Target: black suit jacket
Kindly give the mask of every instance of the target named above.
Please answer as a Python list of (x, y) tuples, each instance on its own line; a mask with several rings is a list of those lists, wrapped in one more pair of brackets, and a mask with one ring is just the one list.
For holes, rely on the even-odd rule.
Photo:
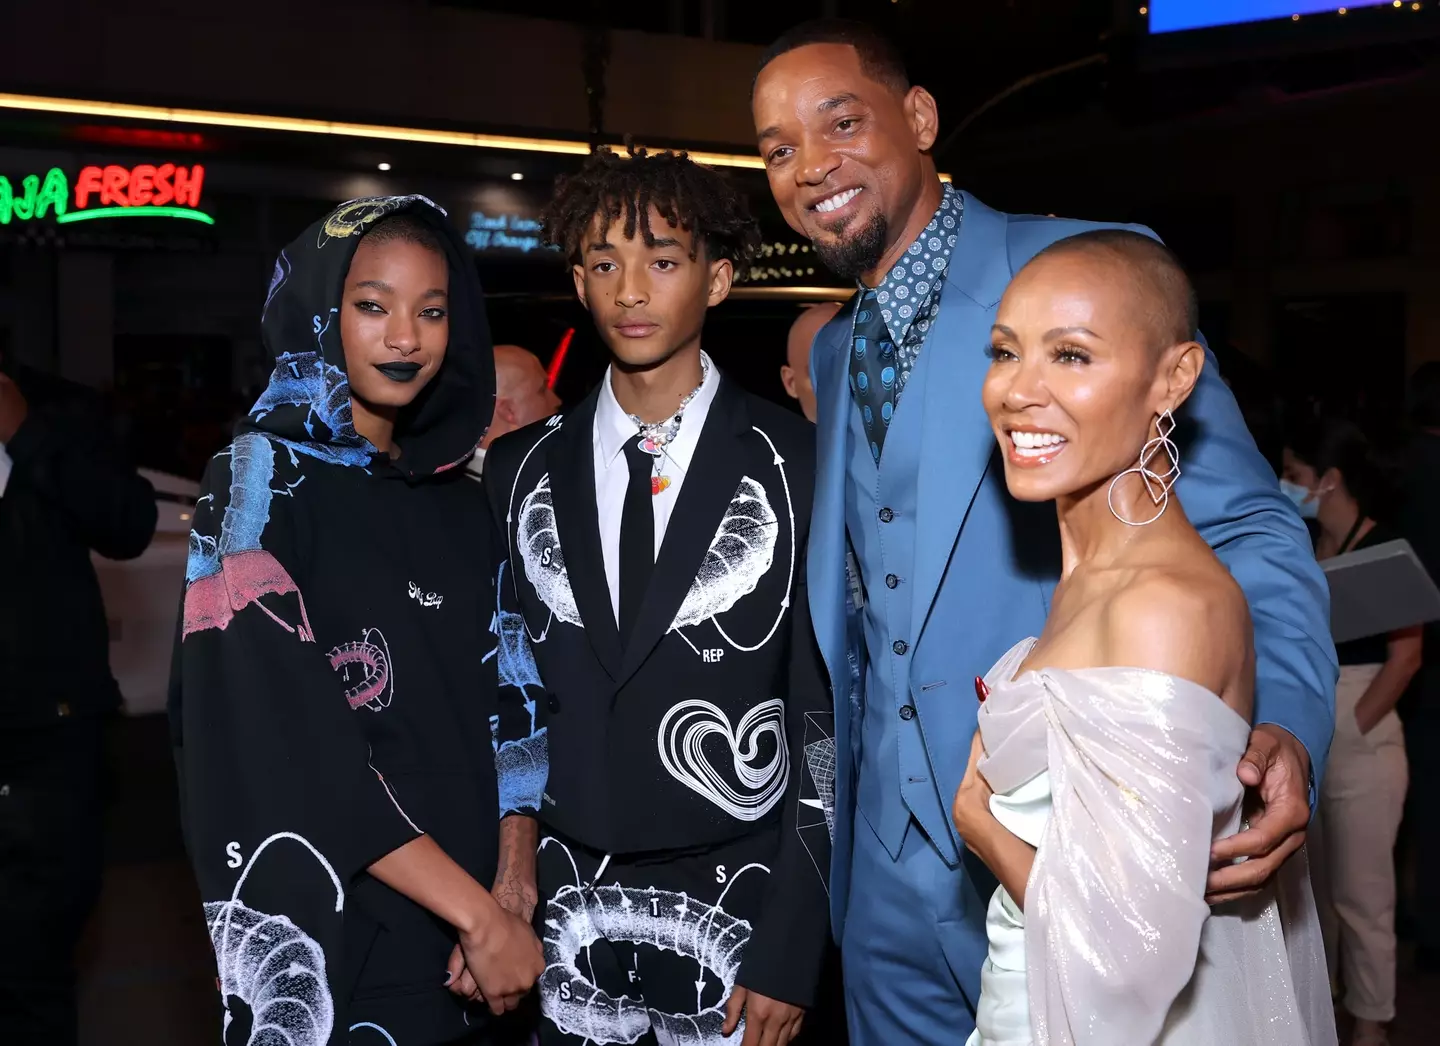
[(815, 796), (829, 794), (828, 781), (817, 787), (809, 762), (825, 777), (824, 756), (805, 745), (831, 732), (815, 725), (833, 709), (810, 624), (804, 565), (815, 465), (813, 428), (799, 416), (747, 393), (723, 375), (661, 546), (645, 601), (629, 642), (621, 646), (604, 569), (595, 495), (593, 428), (598, 388), (571, 414), (520, 430), (498, 440), (488, 451), (484, 479), (493, 510), (507, 537), (510, 569), (498, 611), (528, 643), (545, 692), (541, 700), (522, 686), (504, 688), (496, 741), (502, 752), (528, 745), (533, 758), (537, 729), (547, 734), (548, 778), (541, 793), (511, 807), (537, 806), (540, 819), (555, 830), (603, 852), (628, 854), (695, 849), (780, 826), (781, 848), (774, 861), (765, 916), (753, 930), (739, 980), (746, 988), (802, 1005), (810, 1003), (825, 939), (828, 859), (799, 830), (814, 823)]

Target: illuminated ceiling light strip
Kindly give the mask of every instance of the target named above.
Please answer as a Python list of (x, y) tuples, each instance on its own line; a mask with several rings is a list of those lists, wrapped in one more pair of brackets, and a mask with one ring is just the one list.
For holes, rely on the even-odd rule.
[[(315, 120), (307, 118), (283, 117), (37, 96), (0, 92), (0, 108), (64, 114), (166, 122), (170, 123), (313, 134), (551, 154), (586, 156), (591, 151), (588, 143), (578, 141)], [(754, 155), (692, 151), (688, 154), (697, 161), (715, 166), (764, 170), (763, 160)], [(625, 149), (617, 143), (611, 147), (623, 154)], [(941, 180), (950, 181), (950, 175), (940, 174)]]
[(100, 218), (129, 217), (164, 217), (194, 220), (213, 226), (215, 222), (211, 216), (200, 211), (182, 207), (158, 206), (142, 206), (132, 207), (118, 206), (72, 211), (56, 217), (57, 224), (66, 224)]

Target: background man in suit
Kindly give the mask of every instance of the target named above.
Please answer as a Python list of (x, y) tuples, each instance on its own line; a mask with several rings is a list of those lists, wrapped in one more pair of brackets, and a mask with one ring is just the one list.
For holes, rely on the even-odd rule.
[(490, 445), (500, 436), (553, 415), (560, 408), (560, 401), (549, 385), (547, 372), (536, 356), (521, 346), (506, 344), (495, 346), (496, 389), (493, 419), (476, 453), (467, 464), (467, 470), (472, 476), (481, 477), (486, 453)]
[(816, 419), (816, 400), (809, 366), (811, 345), (816, 335), (840, 310), (840, 302), (823, 302), (804, 308), (792, 324), (787, 340), (787, 358), (781, 369), (781, 381), (788, 395), (797, 400), (805, 417), (813, 423)]
[[(824, 22), (797, 27), (772, 46), (755, 81), (751, 106), (772, 192), (788, 223), (812, 242), (825, 265), (861, 284), (857, 299), (816, 337), (811, 361), (818, 406), (818, 468), (809, 560), (812, 617), (836, 695), (848, 692), (845, 615), (846, 551), (858, 562), (863, 601), (862, 694), (836, 713), (836, 803), (831, 915), (844, 958), (852, 1041), (861, 1045), (958, 1042), (972, 1026), (986, 944), (984, 887), (977, 884), (948, 814), (977, 727), (972, 681), (1018, 639), (1039, 634), (1059, 565), (1054, 516), (1009, 500), (979, 399), (994, 308), (1013, 273), (1045, 246), (1096, 224), (999, 213), (941, 182), (930, 154), (939, 127), (935, 99), (911, 83), (894, 46), (863, 24)], [(1327, 592), (1300, 521), (1279, 492), (1212, 360), (1187, 406), (1178, 439), (1184, 476), (1177, 487), (1186, 511), (1239, 580), (1252, 606), (1258, 652), (1256, 726), (1238, 772), (1262, 804), (1247, 831), (1216, 846), (1211, 901), (1259, 888), (1301, 841), (1333, 724), (1334, 652), (1329, 638)]]
[(67, 1045), (76, 1041), (73, 953), (100, 889), (102, 866), (102, 746), (104, 721), (119, 707), (121, 696), (109, 666), (109, 629), (90, 552), (121, 560), (139, 557), (151, 542), (158, 515), (152, 487), (117, 452), (96, 396), (88, 389), (0, 358), (0, 680), (0, 894), (0, 1042)]

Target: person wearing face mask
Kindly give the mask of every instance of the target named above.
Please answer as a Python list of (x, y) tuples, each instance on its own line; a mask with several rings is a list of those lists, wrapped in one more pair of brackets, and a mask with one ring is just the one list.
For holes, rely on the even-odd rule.
[[(1337, 644), (1340, 674), (1336, 695), (1336, 726), (1319, 808), (1323, 879), (1329, 888), (1320, 892), (1329, 953), (1334, 954), (1337, 934), (1344, 1007), (1355, 1019), (1353, 1046), (1380, 1046), (1387, 1041), (1385, 1025), (1395, 1017), (1396, 940), (1395, 925), (1396, 884), (1392, 857), (1409, 780), (1402, 727), (1394, 708), (1422, 664), (1422, 627), (1414, 627)], [(1299, 427), (1286, 438), (1282, 487), (1304, 516), (1317, 522), (1316, 555), (1323, 560), (1397, 539), (1400, 534), (1371, 515), (1382, 494), (1382, 477), (1364, 433), (1347, 421), (1322, 417)]]
[(499, 689), (514, 682), (523, 636), (499, 644), (494, 586), (483, 584), (499, 554), (481, 489), (463, 470), (491, 418), (494, 370), (481, 293), (459, 237), (439, 208), (421, 196), (365, 198), (343, 204), (280, 253), (260, 324), (274, 373), (228, 447), (211, 460), (194, 514), (169, 708), (179, 774), (183, 825), (216, 957), (226, 1041), (318, 1046), (395, 1042), (416, 1046), (491, 1042), (487, 1016), (515, 1007), (544, 968), (523, 900), (508, 890), (497, 837), (504, 773), (496, 774), (491, 727)]

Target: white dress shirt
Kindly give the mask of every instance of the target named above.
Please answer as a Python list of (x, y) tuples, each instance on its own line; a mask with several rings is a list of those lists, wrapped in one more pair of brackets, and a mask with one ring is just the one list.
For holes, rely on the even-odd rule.
[[(629, 482), (629, 467), (624, 455), (624, 445), (638, 435), (638, 428), (614, 397), (608, 368), (598, 396), (593, 429), (593, 453), (597, 509), (604, 566), (614, 612), (618, 624), (620, 576), (620, 533), (625, 497)], [(670, 480), (669, 487), (650, 498), (654, 513), (654, 550), (657, 557), (672, 513), (720, 381), (718, 370), (702, 351), (708, 367), (707, 375), (698, 393), (685, 409), (678, 434), (665, 448), (661, 474)]]
[(13, 465), (12, 459), (9, 457), (4, 443), (0, 443), (0, 496), (3, 496), (4, 492), (9, 480)]
[(477, 481), (482, 481), (484, 459), (486, 452), (486, 448), (477, 448), (472, 458), (467, 462), (465, 467), (468, 475), (473, 479)]

